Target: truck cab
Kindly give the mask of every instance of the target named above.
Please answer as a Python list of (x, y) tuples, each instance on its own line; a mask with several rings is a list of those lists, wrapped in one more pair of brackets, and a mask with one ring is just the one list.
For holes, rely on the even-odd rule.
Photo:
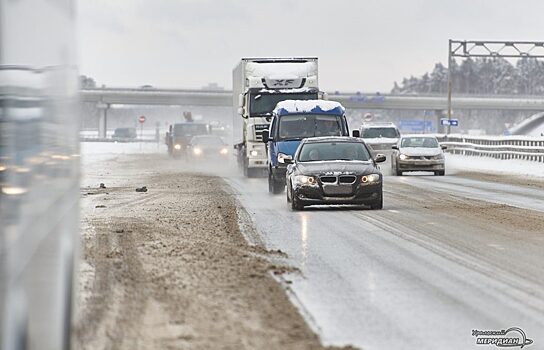
[(268, 173), (269, 193), (280, 193), (285, 189), (286, 159), (292, 159), (297, 148), (303, 139), (311, 137), (340, 136), (350, 136), (344, 108), (340, 103), (332, 101), (314, 100), (287, 100), (278, 103), (273, 112), (270, 128), (262, 134), (262, 141), (267, 145), (268, 165)]
[(166, 138), (165, 142), (168, 147), (168, 152), (172, 157), (177, 158), (181, 156), (185, 156), (187, 153), (187, 149), (191, 140), (195, 136), (204, 135), (209, 134), (209, 126), (204, 123), (185, 122), (183, 123), (177, 123), (173, 125), (170, 125), (169, 130), (166, 134)]
[(234, 109), (233, 130), (233, 143), (238, 164), (244, 174), (249, 177), (261, 174), (265, 174), (268, 168), (266, 149), (262, 141), (262, 132), (268, 130), (275, 106), (278, 102), (286, 100), (314, 100), (320, 98), (320, 93), (318, 89), (318, 79), (317, 58), (243, 58), (233, 71), (233, 105)]

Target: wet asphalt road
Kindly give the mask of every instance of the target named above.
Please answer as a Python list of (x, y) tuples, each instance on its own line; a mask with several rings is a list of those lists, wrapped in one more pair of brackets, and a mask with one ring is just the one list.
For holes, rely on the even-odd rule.
[(386, 177), (384, 210), (374, 211), (358, 208), (320, 207), (293, 213), (286, 204), (285, 195), (270, 196), (267, 192), (266, 179), (246, 179), (231, 175), (226, 180), (251, 217), (262, 239), (269, 249), (280, 249), (288, 254), (290, 263), (299, 268), (301, 273), (290, 273), (292, 296), (325, 344), (341, 345), (350, 344), (366, 349), (480, 349), (471, 333), (472, 329), (491, 330), (520, 326), (535, 343), (534, 348), (544, 346), (544, 239), (544, 189), (481, 181), (455, 176), (436, 177), (424, 176)]

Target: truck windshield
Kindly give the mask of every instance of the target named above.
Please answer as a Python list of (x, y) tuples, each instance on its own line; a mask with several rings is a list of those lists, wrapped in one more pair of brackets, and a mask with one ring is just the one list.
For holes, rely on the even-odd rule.
[(336, 142), (332, 141), (330, 142), (307, 143), (302, 146), (298, 160), (301, 162), (324, 161), (333, 161), (337, 160), (352, 161), (370, 161), (370, 154), (361, 142)]
[(342, 136), (342, 129), (341, 116), (332, 115), (300, 114), (296, 115), (290, 115), (282, 116), (279, 120), (279, 125), (278, 136), (280, 140), (297, 139), (319, 136)]
[(309, 100), (318, 98), (317, 93), (292, 93), (286, 94), (276, 93), (271, 94), (265, 93), (252, 93), (250, 96), (250, 116), (257, 116), (265, 114), (271, 114), (278, 102), (286, 100)]
[(175, 136), (190, 136), (207, 134), (208, 132), (207, 125), (205, 124), (192, 124), (189, 123), (185, 124), (175, 124), (174, 127), (174, 132), (173, 132)]

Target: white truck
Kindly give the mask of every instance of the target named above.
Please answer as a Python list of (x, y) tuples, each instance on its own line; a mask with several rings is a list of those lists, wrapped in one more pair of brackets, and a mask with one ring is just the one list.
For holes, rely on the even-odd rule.
[(314, 57), (301, 57), (299, 58), (242, 58), (233, 71), (233, 143), (238, 164), (246, 176), (250, 177), (267, 173), (268, 165), (266, 147), (262, 140), (262, 130), (268, 130), (273, 110), (278, 102), (286, 100), (314, 100), (322, 97), (318, 87), (318, 59)]

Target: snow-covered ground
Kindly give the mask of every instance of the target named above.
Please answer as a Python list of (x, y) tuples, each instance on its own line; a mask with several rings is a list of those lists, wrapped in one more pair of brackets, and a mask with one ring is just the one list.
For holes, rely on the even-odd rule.
[[(166, 154), (167, 150), (165, 144), (149, 143), (145, 142), (143, 143), (103, 142), (82, 142), (80, 145), (80, 151), (82, 159), (82, 164), (85, 166), (98, 162), (103, 162), (124, 154), (137, 154), (162, 153)], [(108, 165), (104, 162), (104, 166)]]
[[(446, 165), (448, 173), (454, 173), (462, 171), (470, 171), (490, 173), (510, 175), (517, 175), (535, 177), (544, 177), (544, 163), (534, 162), (519, 160), (501, 160), (484, 157), (472, 157), (449, 154), (446, 154)], [(125, 143), (103, 142), (83, 142), (81, 145), (81, 154), (84, 159), (84, 164), (89, 164), (89, 162), (102, 161), (116, 157), (121, 154), (166, 153), (166, 147), (163, 143), (158, 144), (154, 143)]]
[(544, 177), (544, 163), (519, 160), (502, 160), (485, 157), (473, 157), (450, 154), (446, 154), (446, 165), (447, 173), (453, 173), (461, 171), (469, 171), (482, 172), (496, 174), (512, 175), (536, 177)]

